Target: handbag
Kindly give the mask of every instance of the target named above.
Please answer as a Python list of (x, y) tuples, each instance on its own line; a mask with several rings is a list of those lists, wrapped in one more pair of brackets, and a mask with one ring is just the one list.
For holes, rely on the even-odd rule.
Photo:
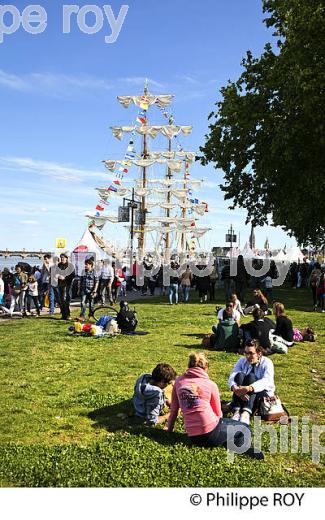
[(268, 421), (277, 422), (281, 417), (286, 416), (290, 416), (286, 408), (281, 402), (280, 398), (276, 395), (271, 397), (267, 396), (263, 396), (260, 401), (259, 406), (259, 413), (264, 421)]

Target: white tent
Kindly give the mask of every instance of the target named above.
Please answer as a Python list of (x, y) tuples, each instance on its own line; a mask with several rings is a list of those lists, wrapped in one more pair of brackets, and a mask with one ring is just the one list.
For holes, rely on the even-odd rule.
[[(75, 267), (76, 273), (78, 275), (80, 275), (84, 268), (84, 264), (85, 260), (91, 257), (94, 257), (95, 261), (96, 270), (101, 268), (101, 260), (107, 260), (111, 261), (112, 257), (102, 248), (98, 245), (94, 237), (94, 234), (87, 228), (83, 235), (78, 243), (72, 252), (71, 259)], [(97, 240), (102, 241), (97, 236)]]
[(243, 258), (254, 258), (256, 256), (251, 248), (247, 245), (246, 244), (244, 248), (241, 252)]
[(287, 252), (286, 257), (288, 261), (293, 262), (303, 262), (304, 258), (305, 258), (303, 254), (298, 246), (294, 247), (291, 247)]
[(280, 250), (278, 254), (272, 258), (274, 259), (272, 260), (286, 262), (290, 262), (287, 255), (285, 254), (283, 250)]
[(79, 253), (89, 253), (88, 258), (93, 254), (97, 260), (105, 260), (110, 258), (108, 254), (97, 244), (92, 234), (87, 227), (82, 237), (72, 252), (76, 254)]
[(226, 257), (229, 258), (236, 258), (238, 257), (240, 253), (240, 249), (238, 247), (234, 247), (227, 252)]

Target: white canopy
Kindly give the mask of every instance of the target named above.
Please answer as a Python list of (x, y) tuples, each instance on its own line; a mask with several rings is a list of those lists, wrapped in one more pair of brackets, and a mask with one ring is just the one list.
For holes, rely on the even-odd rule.
[(280, 250), (278, 254), (273, 257), (273, 260), (278, 261), (286, 262), (291, 261), (288, 258), (288, 257), (284, 252), (283, 250)]
[(245, 246), (241, 253), (244, 259), (245, 258), (254, 258), (256, 256), (251, 248), (247, 245), (248, 246)]
[(296, 247), (292, 247), (288, 250), (286, 255), (286, 259), (291, 262), (303, 262), (304, 258), (304, 256), (299, 247), (297, 245)]
[[(88, 227), (87, 228), (83, 235), (78, 243), (72, 252), (76, 255), (79, 253), (89, 253), (94, 254), (96, 261), (101, 260), (106, 260), (111, 258), (96, 242), (93, 236)], [(90, 257), (90, 254), (87, 256)]]

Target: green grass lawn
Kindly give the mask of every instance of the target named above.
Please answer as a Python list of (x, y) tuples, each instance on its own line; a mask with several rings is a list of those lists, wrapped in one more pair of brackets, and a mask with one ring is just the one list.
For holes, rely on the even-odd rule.
[[(115, 339), (72, 337), (68, 332), (66, 323), (55, 318), (47, 318), (4, 321), (0, 323), (0, 402), (1, 410), (0, 433), (0, 482), (2, 486), (92, 486), (131, 487), (260, 486), (324, 486), (324, 472), (322, 463), (313, 463), (311, 453), (302, 453), (301, 442), (297, 453), (287, 453), (270, 454), (268, 434), (263, 435), (264, 462), (253, 461), (237, 454), (233, 463), (227, 462), (227, 451), (221, 448), (205, 449), (191, 446), (185, 434), (181, 417), (177, 420), (174, 434), (168, 434), (159, 428), (148, 428), (138, 423), (130, 413), (132, 409), (130, 401), (137, 376), (143, 372), (150, 372), (158, 362), (164, 361), (173, 365), (179, 375), (186, 369), (188, 353), (194, 350), (201, 351), (201, 339), (215, 321), (214, 304), (199, 305), (194, 292), (188, 305), (169, 306), (166, 299), (139, 300), (137, 307), (140, 329), (150, 331), (146, 337), (121, 336)], [(285, 403), (292, 416), (309, 417), (311, 425), (324, 424), (324, 371), (325, 315), (311, 312), (310, 291), (278, 289), (276, 298), (285, 304), (289, 315), (298, 329), (309, 324), (318, 332), (317, 342), (298, 344), (289, 350), (289, 354), (271, 356), (275, 366), (277, 392)], [(218, 384), (222, 399), (230, 399), (227, 383), (228, 374), (239, 356), (209, 350), (210, 377)], [(223, 295), (218, 293), (217, 303), (222, 303)], [(276, 424), (277, 434), (281, 427)]]

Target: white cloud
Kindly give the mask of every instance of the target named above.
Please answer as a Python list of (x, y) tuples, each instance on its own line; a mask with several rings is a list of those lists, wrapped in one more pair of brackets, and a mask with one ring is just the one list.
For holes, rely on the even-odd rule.
[(158, 88), (164, 88), (167, 86), (166, 85), (153, 79), (140, 76), (134, 76), (136, 77), (132, 77), (118, 78), (120, 82), (129, 84), (137, 86), (142, 86), (142, 88), (145, 84), (147, 80), (148, 82), (149, 90), (151, 85), (152, 86)]
[(180, 75), (176, 76), (176, 79), (183, 81), (192, 85), (198, 85), (201, 83), (196, 79), (194, 78), (190, 75), (182, 74), (184, 75)]
[(23, 92), (38, 92), (42, 93), (66, 96), (78, 90), (88, 91), (93, 90), (110, 90), (114, 87), (113, 83), (101, 78), (87, 75), (79, 76), (75, 76), (63, 74), (56, 74), (44, 72), (42, 73), (35, 72), (19, 75), (6, 72), (0, 68), (0, 86)]
[(0, 169), (22, 172), (25, 172), (42, 176), (50, 177), (56, 180), (67, 182), (83, 182), (91, 176), (95, 179), (108, 180), (109, 177), (102, 172), (90, 170), (80, 169), (58, 163), (32, 159), (33, 158), (10, 157), (0, 157)]
[(20, 224), (27, 225), (38, 225), (39, 223), (38, 221), (32, 220), (24, 220), (20, 221)]

